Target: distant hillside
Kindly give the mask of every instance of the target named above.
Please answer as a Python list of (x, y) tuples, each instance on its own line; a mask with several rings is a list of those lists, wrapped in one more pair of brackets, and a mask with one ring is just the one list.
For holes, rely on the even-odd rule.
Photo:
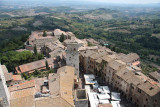
[(118, 11), (114, 10), (107, 9), (103, 8), (98, 8), (100, 9), (97, 9), (89, 11), (90, 13), (95, 14), (103, 14), (114, 13), (118, 13)]
[(40, 7), (25, 9), (12, 9), (14, 10), (8, 9), (3, 9), (3, 11), (0, 7), (0, 18), (14, 17), (29, 16), (44, 15), (56, 13), (71, 13), (72, 11), (75, 12), (78, 10), (68, 7), (60, 6), (62, 7)]
[(98, 8), (100, 9), (91, 10), (87, 12), (84, 16), (85, 18), (92, 19), (98, 19), (111, 20), (112, 19), (119, 18), (123, 15), (122, 14), (115, 10), (113, 10), (102, 8)]

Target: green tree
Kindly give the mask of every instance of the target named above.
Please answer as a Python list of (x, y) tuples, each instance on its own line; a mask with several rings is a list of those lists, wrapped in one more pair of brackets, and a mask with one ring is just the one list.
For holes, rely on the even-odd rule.
[(36, 69), (35, 70), (33, 73), (33, 74), (35, 77), (39, 75), (40, 73), (40, 71)]
[(60, 42), (63, 42), (64, 40), (64, 34), (62, 32), (62, 36), (61, 34), (59, 41), (60, 39)]
[(13, 72), (14, 74), (15, 68), (16, 67), (23, 64), (39, 60), (43, 59), (43, 54), (37, 53), (37, 55), (36, 55), (29, 51), (18, 52), (14, 51), (8, 51), (7, 53), (3, 53), (0, 58), (2, 64), (6, 65), (7, 68), (9, 72)]
[(88, 42), (88, 46), (96, 46), (90, 42)]
[(46, 31), (43, 31), (43, 37), (46, 37), (47, 36)]
[(116, 51), (116, 47), (114, 46), (113, 45), (112, 51), (116, 52), (114, 51)]
[(153, 24), (153, 28), (156, 28), (156, 26), (157, 25)]
[(151, 60), (154, 61), (154, 58), (152, 56)]
[(21, 74), (22, 78), (24, 78), (26, 81), (28, 78), (27, 74), (23, 73)]
[(50, 70), (48, 69), (50, 69), (48, 63), (47, 59), (45, 62), (46, 66), (46, 69)]
[(37, 55), (37, 48), (35, 44), (34, 49), (34, 54)]

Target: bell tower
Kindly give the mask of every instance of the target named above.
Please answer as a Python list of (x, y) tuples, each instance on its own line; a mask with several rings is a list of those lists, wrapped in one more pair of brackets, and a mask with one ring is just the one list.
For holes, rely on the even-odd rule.
[(75, 68), (75, 76), (76, 74), (79, 79), (79, 52), (78, 48), (80, 47), (80, 44), (74, 40), (70, 40), (67, 44), (66, 59), (66, 64), (69, 66), (71, 66)]

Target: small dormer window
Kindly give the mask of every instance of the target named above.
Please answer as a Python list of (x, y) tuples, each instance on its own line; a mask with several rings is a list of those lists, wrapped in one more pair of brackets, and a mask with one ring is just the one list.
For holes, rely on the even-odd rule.
[(154, 88), (152, 87), (148, 90), (152, 90)]

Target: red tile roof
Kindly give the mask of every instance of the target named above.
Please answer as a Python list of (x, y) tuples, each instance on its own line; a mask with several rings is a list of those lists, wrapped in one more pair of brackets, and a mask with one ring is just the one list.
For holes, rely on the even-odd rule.
[(45, 59), (33, 62), (22, 65), (19, 66), (19, 70), (17, 66), (16, 68), (17, 73), (20, 73), (29, 72), (33, 70), (38, 69), (45, 67), (46, 67), (46, 63), (45, 65), (46, 60), (47, 60), (47, 61), (49, 65), (53, 65), (53, 58), (50, 58), (46, 59)]
[(35, 80), (30, 80), (32, 81), (28, 81), (17, 85), (15, 85), (11, 87), (9, 87), (9, 90), (10, 92), (19, 90), (28, 88), (35, 87)]
[(22, 79), (21, 75), (14, 75), (12, 76), (13, 80), (22, 80)]

